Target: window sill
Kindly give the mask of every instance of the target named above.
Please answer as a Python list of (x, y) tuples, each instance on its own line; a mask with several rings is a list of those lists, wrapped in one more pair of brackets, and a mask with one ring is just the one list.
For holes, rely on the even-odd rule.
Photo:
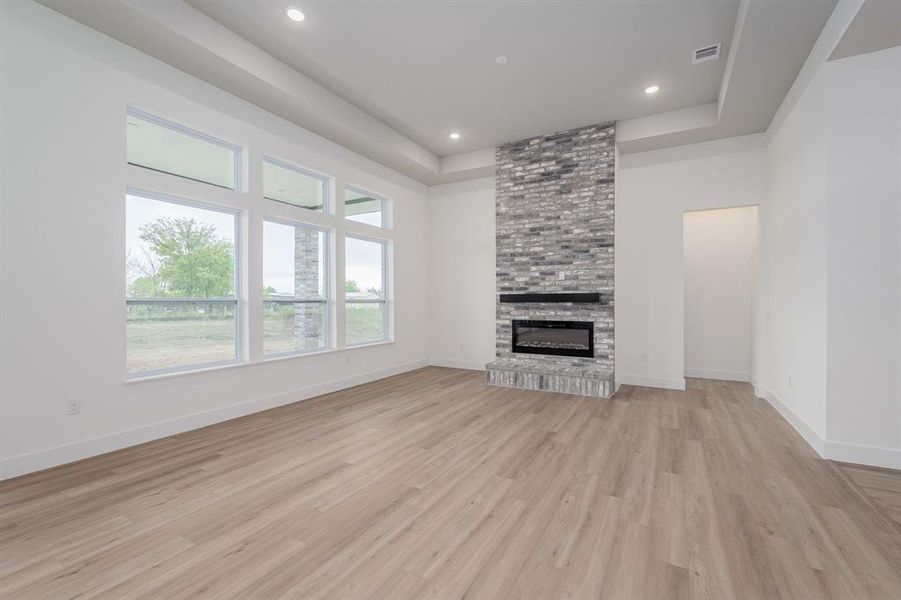
[(151, 373), (146, 375), (126, 376), (123, 381), (124, 384), (138, 383), (204, 373), (213, 372), (256, 364), (245, 361), (234, 361), (232, 362), (202, 366), (175, 371)]
[(323, 355), (339, 352), (341, 350), (334, 348), (329, 348), (325, 349), (306, 352), (287, 353), (270, 356), (264, 356), (260, 362), (250, 364), (257, 364), (270, 363), (299, 358)]
[(349, 345), (344, 348), (344, 350), (348, 350), (355, 349), (373, 347), (394, 344), (394, 340), (381, 340), (383, 341), (361, 343), (359, 344)]
[(255, 362), (239, 361), (177, 371), (136, 376), (123, 379), (123, 384), (132, 384), (207, 373), (225, 370), (279, 362), (287, 360), (338, 353), (357, 349), (390, 345), (395, 344), (394, 340), (385, 340), (348, 346), (342, 348), (332, 348), (319, 351), (283, 355), (266, 358)]

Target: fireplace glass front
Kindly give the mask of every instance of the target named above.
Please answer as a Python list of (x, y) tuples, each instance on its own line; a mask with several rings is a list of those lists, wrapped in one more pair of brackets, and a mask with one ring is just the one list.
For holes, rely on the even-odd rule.
[(513, 320), (512, 325), (512, 352), (517, 353), (539, 354), (565, 356), (594, 357), (593, 330), (594, 326), (593, 322), (575, 321)]

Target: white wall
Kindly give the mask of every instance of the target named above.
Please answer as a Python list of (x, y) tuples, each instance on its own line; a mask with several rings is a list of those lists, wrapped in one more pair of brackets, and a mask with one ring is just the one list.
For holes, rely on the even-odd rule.
[(901, 468), (901, 284), (901, 47), (829, 63), (824, 74), (829, 91), (827, 110), (828, 131), (827, 306), (827, 437), (832, 459), (863, 460)]
[(684, 307), (683, 216), (686, 211), (757, 205), (765, 202), (767, 195), (767, 156), (765, 135), (759, 134), (647, 152), (621, 155), (618, 174), (616, 214), (616, 373), (618, 382), (684, 390)]
[(736, 208), (687, 212), (684, 217), (685, 329), (685, 376), (750, 382), (752, 368), (753, 326), (752, 312), (754, 308), (757, 232), (757, 207)]
[(771, 193), (765, 220), (768, 279), (767, 397), (825, 458), (901, 468), (901, 223), (901, 47), (820, 65), (798, 101), (769, 132)]
[[(33, 3), (3, 3), (0, 36), (3, 83), (0, 99), (2, 229), (0, 233), (0, 331), (0, 476), (39, 469), (421, 366), (426, 360), (427, 262), (427, 212), (425, 187)], [(394, 241), (395, 344), (255, 364), (136, 383), (125, 383), (124, 256), (124, 190), (130, 182), (151, 189), (169, 186), (173, 178), (125, 165), (125, 109), (129, 103), (249, 146), (252, 179), (263, 151), (336, 176), (338, 190), (349, 181), (388, 195), (394, 200)], [(260, 260), (259, 234), (264, 213), (285, 216), (291, 207), (262, 202), (254, 191), (258, 177), (240, 203), (250, 235), (249, 262)], [(193, 181), (175, 182), (183, 195), (214, 199), (216, 190)], [(83, 414), (66, 416), (66, 401), (79, 397)], [(337, 232), (354, 227), (340, 222)]]
[(430, 188), (428, 205), (429, 255), (429, 357), (432, 364), (463, 368), (480, 369), (495, 358), (495, 331), (496, 297), (495, 274), (495, 181), (493, 177)]
[(827, 183), (826, 156), (825, 87), (822, 78), (815, 78), (769, 141), (770, 200), (761, 212), (767, 293), (764, 301), (766, 349), (765, 353), (766, 393), (794, 413), (795, 423), (808, 439), (825, 439), (826, 421), (826, 190)]

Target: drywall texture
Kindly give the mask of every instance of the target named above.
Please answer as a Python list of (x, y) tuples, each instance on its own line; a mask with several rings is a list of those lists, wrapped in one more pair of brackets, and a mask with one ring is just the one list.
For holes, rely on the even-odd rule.
[[(612, 123), (579, 128), (511, 143), (498, 148), (496, 163), (496, 277), (498, 293), (601, 292), (602, 302), (598, 304), (525, 304), (497, 303), (496, 344), (498, 358), (530, 364), (583, 367), (590, 366), (612, 373), (614, 365), (614, 335), (613, 290), (614, 278), (615, 130)], [(595, 357), (591, 358), (513, 354), (511, 350), (511, 320), (529, 319), (593, 321)]]
[(753, 319), (757, 253), (757, 207), (738, 208), (687, 212), (684, 219), (685, 317), (685, 376), (725, 380), (750, 381), (752, 367)]

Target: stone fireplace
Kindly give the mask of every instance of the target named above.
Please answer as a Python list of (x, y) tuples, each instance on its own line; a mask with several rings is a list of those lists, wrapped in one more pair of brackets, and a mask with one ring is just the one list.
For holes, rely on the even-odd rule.
[(492, 384), (594, 396), (607, 397), (614, 392), (614, 326), (613, 309), (614, 259), (614, 153), (615, 131), (612, 123), (584, 127), (507, 144), (497, 149), (496, 218), (496, 264), (497, 306), (496, 337), (497, 359), (487, 365), (488, 381)]

